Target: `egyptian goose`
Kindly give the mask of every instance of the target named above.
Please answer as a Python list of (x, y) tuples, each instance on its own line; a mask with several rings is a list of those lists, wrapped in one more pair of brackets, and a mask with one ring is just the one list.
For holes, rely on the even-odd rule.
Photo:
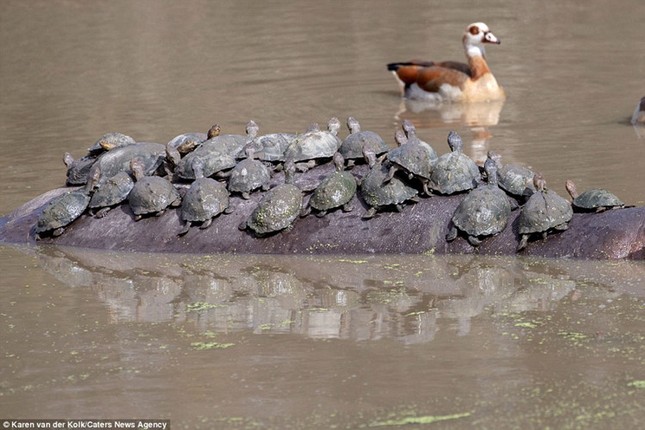
[(438, 62), (413, 60), (408, 62), (392, 63), (387, 65), (388, 70), (393, 72), (403, 89), (403, 96), (409, 99), (425, 100), (431, 102), (472, 102), (502, 100), (506, 97), (503, 88), (499, 86), (486, 61), (484, 43), (500, 44), (500, 40), (491, 32), (485, 23), (478, 22), (469, 25), (463, 36), (463, 42), (468, 64), (452, 61)]

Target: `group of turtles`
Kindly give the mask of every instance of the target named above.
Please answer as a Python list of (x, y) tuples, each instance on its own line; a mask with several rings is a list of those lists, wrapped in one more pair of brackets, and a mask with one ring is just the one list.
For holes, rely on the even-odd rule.
[[(574, 210), (593, 211), (625, 206), (618, 198), (604, 190), (593, 190), (577, 195), (573, 181), (566, 182), (572, 203), (547, 188), (543, 178), (526, 167), (512, 164), (502, 165), (500, 156), (490, 151), (482, 169), (463, 152), (463, 143), (458, 133), (450, 132), (447, 138), (450, 151), (440, 157), (432, 146), (418, 137), (414, 125), (406, 119), (394, 136), (397, 146), (391, 147), (375, 132), (364, 130), (353, 116), (346, 121), (349, 133), (343, 140), (339, 136), (341, 122), (332, 117), (324, 130), (314, 123), (303, 133), (278, 133), (259, 135), (259, 126), (253, 121), (248, 122), (245, 135), (223, 134), (217, 124), (205, 133), (188, 133), (177, 136), (165, 144), (136, 142), (131, 137), (118, 133), (107, 133), (88, 149), (88, 154), (76, 161), (66, 153), (67, 186), (78, 186), (47, 203), (37, 221), (34, 234), (38, 238), (44, 234), (60, 235), (69, 224), (86, 212), (95, 217), (103, 217), (113, 207), (127, 202), (136, 220), (146, 216), (161, 215), (168, 207), (178, 207), (184, 226), (179, 235), (187, 234), (194, 223), (206, 229), (215, 217), (233, 212), (232, 195), (247, 200), (256, 192), (262, 195), (250, 216), (238, 226), (260, 237), (290, 228), (297, 219), (313, 212), (320, 217), (333, 210), (352, 211), (357, 195), (368, 208), (361, 218), (368, 220), (380, 210), (391, 208), (400, 211), (406, 203), (418, 202), (420, 196), (466, 194), (453, 215), (446, 240), (450, 241), (462, 234), (475, 247), (485, 238), (501, 232), (506, 226), (512, 210), (521, 207), (518, 224), (521, 238), (518, 250), (524, 249), (531, 235), (566, 229)], [(319, 165), (333, 165), (333, 169), (322, 178), (307, 186), (298, 183), (298, 176)]]

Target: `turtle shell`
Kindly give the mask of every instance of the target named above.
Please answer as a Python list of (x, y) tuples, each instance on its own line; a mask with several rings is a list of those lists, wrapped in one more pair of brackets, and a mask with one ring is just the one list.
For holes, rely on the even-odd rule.
[(290, 226), (299, 215), (301, 210), (303, 198), (302, 193), (299, 188), (292, 184), (284, 183), (268, 191), (251, 214), (246, 225), (260, 235), (263, 235), (282, 230)]
[(132, 210), (135, 215), (143, 215), (161, 212), (180, 198), (179, 194), (172, 184), (166, 179), (156, 176), (146, 176), (136, 182), (128, 197), (129, 204)]
[(101, 208), (116, 205), (126, 200), (134, 185), (134, 181), (128, 173), (124, 172), (119, 172), (100, 185), (100, 187), (93, 194), (88, 206), (91, 208)]
[(51, 200), (44, 208), (42, 212), (38, 217), (35, 229), (37, 234), (57, 229), (66, 226), (78, 218), (86, 209), (90, 201), (90, 196), (83, 190), (77, 190), (75, 191), (69, 191)]
[(518, 220), (518, 230), (520, 234), (526, 234), (546, 232), (550, 229), (566, 223), (571, 220), (573, 213), (570, 203), (552, 190), (544, 190), (533, 193), (523, 207)]
[(485, 185), (477, 188), (468, 193), (457, 208), (452, 218), (452, 222), (458, 228), (473, 237), (494, 235), (502, 231), (506, 227), (511, 211), (511, 205), (504, 191), (500, 189), (497, 185)]
[(218, 215), (224, 211), (229, 207), (229, 194), (224, 184), (210, 178), (200, 178), (193, 182), (182, 200), (181, 213), (181, 220), (192, 222), (206, 221)]
[(583, 192), (574, 199), (572, 203), (575, 209), (586, 210), (591, 211), (603, 208), (621, 207), (625, 205), (617, 196), (604, 189), (592, 189)]
[(427, 144), (423, 145), (418, 143), (408, 142), (390, 150), (387, 156), (388, 160), (401, 167), (409, 173), (428, 179), (430, 178), (432, 169), (433, 161), (437, 159), (436, 153)]
[(144, 174), (152, 176), (165, 160), (166, 150), (165, 146), (157, 143), (137, 143), (132, 145), (129, 145), (111, 150), (102, 154), (96, 161), (101, 172), (100, 184), (104, 182), (118, 173), (123, 171), (131, 174), (130, 163), (132, 159), (136, 158), (140, 159), (144, 166)]
[(254, 140), (255, 155), (257, 159), (264, 161), (276, 162), (285, 160), (285, 152), (296, 136), (295, 134), (283, 133), (276, 133), (259, 136)]
[(88, 150), (91, 153), (106, 151), (129, 145), (136, 144), (135, 140), (131, 137), (117, 132), (110, 132), (112, 133), (107, 133), (100, 137)]
[(236, 165), (235, 156), (230, 154), (226, 149), (225, 145), (221, 145), (213, 140), (222, 136), (218, 136), (205, 142), (194, 151), (182, 158), (175, 171), (178, 176), (183, 179), (190, 180), (196, 179), (193, 169), (193, 162), (195, 158), (199, 158), (204, 161), (203, 168), (203, 177), (209, 177), (220, 171), (232, 168)]
[(290, 158), (294, 161), (303, 161), (321, 158), (331, 158), (335, 152), (337, 152), (342, 142), (337, 136), (328, 131), (316, 130), (312, 130), (296, 136), (285, 152), (285, 158)]
[(207, 135), (203, 133), (194, 132), (192, 133), (187, 133), (178, 135), (168, 142), (167, 146), (176, 149), (181, 155), (185, 155), (194, 150), (205, 141), (207, 140)]
[(271, 178), (269, 170), (262, 162), (255, 159), (248, 158), (241, 161), (232, 169), (228, 184), (228, 191), (242, 193), (249, 193), (267, 184)]
[(371, 207), (377, 207), (400, 204), (414, 197), (418, 194), (417, 190), (404, 184), (402, 181), (394, 177), (384, 185), (383, 181), (388, 177), (389, 172), (389, 168), (388, 164), (376, 163), (370, 170), (363, 179), (360, 187), (361, 195), (365, 202)]
[(325, 211), (342, 206), (349, 202), (355, 194), (357, 189), (357, 185), (356, 180), (351, 173), (342, 171), (336, 171), (323, 180), (314, 192), (309, 202), (310, 206), (320, 211)]
[(442, 194), (451, 194), (475, 188), (480, 178), (479, 169), (472, 159), (458, 151), (454, 151), (443, 155), (434, 163), (430, 177), (430, 187), (434, 190)]
[(349, 135), (348, 135), (342, 143), (338, 150), (343, 155), (344, 159), (362, 159), (364, 156), (364, 149), (371, 150), (376, 156), (385, 153), (389, 150), (388, 146), (379, 134), (371, 131), (360, 131)]
[(505, 164), (497, 172), (499, 187), (514, 196), (520, 197), (529, 195), (535, 192), (535, 188), (533, 184), (533, 180), (534, 172), (527, 168), (526, 167), (514, 164)]

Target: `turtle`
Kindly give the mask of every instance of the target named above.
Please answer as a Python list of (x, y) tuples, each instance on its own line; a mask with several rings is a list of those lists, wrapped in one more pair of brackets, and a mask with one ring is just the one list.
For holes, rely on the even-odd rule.
[(237, 163), (230, 173), (228, 181), (228, 190), (233, 193), (240, 193), (244, 199), (248, 199), (251, 192), (259, 188), (265, 191), (269, 189), (269, 182), (271, 178), (271, 174), (268, 168), (260, 161), (254, 158), (254, 149), (249, 145), (246, 150), (246, 159)]
[(280, 163), (285, 161), (285, 153), (287, 149), (296, 137), (296, 134), (286, 133), (273, 133), (256, 137), (250, 145), (255, 150), (255, 157), (259, 160), (274, 163)]
[(86, 210), (91, 199), (92, 194), (99, 181), (99, 172), (93, 171), (85, 186), (76, 190), (68, 191), (54, 198), (47, 203), (38, 217), (34, 229), (36, 240), (41, 240), (43, 233), (50, 233), (55, 237), (60, 236), (64, 232), (66, 227), (82, 215)]
[(381, 207), (394, 206), (397, 211), (401, 211), (403, 203), (409, 200), (416, 201), (418, 191), (414, 188), (410, 187), (394, 176), (386, 183), (383, 181), (388, 177), (391, 166), (389, 162), (376, 161), (371, 158), (375, 158), (374, 154), (368, 153), (370, 160), (369, 162), (372, 166), (360, 183), (360, 193), (364, 201), (369, 207), (368, 211), (361, 217), (364, 219), (371, 219)]
[(501, 160), (501, 156), (493, 151), (489, 151), (487, 157), (495, 161), (497, 165), (497, 174), (499, 187), (505, 191), (510, 195), (522, 199), (527, 199), (535, 190), (533, 183), (534, 172), (529, 168), (516, 164), (506, 164), (502, 165)]
[(480, 179), (479, 169), (473, 160), (462, 153), (463, 144), (460, 136), (456, 132), (452, 131), (448, 134), (448, 142), (451, 152), (445, 154), (439, 157), (433, 165), (432, 171), (430, 177), (429, 186), (433, 190), (446, 195), (469, 190), (475, 188)]
[(98, 158), (96, 162), (101, 173), (100, 184), (122, 171), (132, 174), (131, 163), (133, 159), (137, 158), (142, 165), (144, 175), (151, 175), (155, 174), (164, 161), (166, 153), (165, 145), (148, 142), (141, 142), (134, 144), (116, 148), (102, 154)]
[[(385, 180), (386, 183), (393, 178), (397, 171), (401, 171), (405, 172), (408, 179), (418, 178), (422, 184), (424, 193), (428, 196), (432, 195), (428, 186), (433, 164), (437, 157), (431, 147), (431, 152), (427, 150), (428, 145), (421, 143), (417, 138), (408, 139), (400, 129), (395, 134), (395, 139), (400, 146), (387, 152), (387, 158), (392, 166)], [(434, 155), (434, 160), (431, 156)]]
[(578, 194), (575, 183), (571, 180), (566, 180), (565, 187), (572, 199), (572, 205), (574, 210), (578, 212), (601, 212), (609, 209), (624, 208), (625, 204), (616, 196), (610, 192), (604, 189), (591, 189)]
[(212, 145), (224, 148), (229, 154), (235, 158), (244, 158), (245, 154), (244, 150), (245, 146), (253, 141), (257, 136), (259, 129), (258, 125), (251, 119), (246, 125), (246, 135), (226, 134), (220, 134), (208, 140)]
[(63, 161), (67, 168), (66, 177), (66, 186), (84, 185), (87, 183), (90, 172), (90, 170), (98, 158), (96, 155), (87, 155), (75, 160), (69, 152), (64, 153)]
[(229, 194), (224, 184), (213, 179), (204, 177), (202, 172), (203, 166), (203, 161), (199, 159), (195, 159), (193, 163), (193, 171), (195, 171), (197, 178), (191, 185), (182, 200), (180, 217), (185, 223), (185, 227), (177, 234), (181, 236), (188, 233), (193, 223), (197, 222), (201, 222), (200, 229), (207, 229), (212, 223), (213, 219), (222, 213), (231, 213)]
[[(127, 199), (129, 194), (134, 186), (134, 181), (130, 175), (126, 171), (121, 171), (105, 181), (100, 186), (93, 194), (88, 206), (91, 214), (97, 218), (102, 218), (108, 213), (111, 208), (121, 203)], [(100, 167), (97, 165), (94, 169), (100, 176)]]
[(198, 158), (204, 161), (203, 173), (204, 177), (210, 177), (217, 173), (233, 168), (236, 164), (235, 156), (228, 152), (225, 144), (215, 140), (222, 136), (218, 136), (203, 143), (195, 150), (184, 157), (177, 163), (175, 170), (175, 175), (181, 179), (188, 180), (192, 180), (196, 179), (195, 174), (192, 168), (194, 160)]
[(338, 150), (347, 162), (347, 167), (352, 167), (356, 161), (362, 159), (369, 163), (368, 158), (365, 154), (365, 151), (371, 151), (377, 156), (385, 153), (389, 150), (388, 146), (379, 134), (371, 131), (363, 131), (358, 120), (351, 115), (347, 120), (347, 126), (350, 133), (343, 141)]
[(96, 154), (101, 153), (105, 151), (109, 151), (113, 149), (125, 146), (135, 144), (135, 140), (131, 137), (121, 133), (117, 132), (111, 132), (105, 134), (98, 139), (87, 151), (91, 154)]
[(420, 145), (428, 151), (431, 161), (434, 162), (438, 159), (438, 155), (431, 145), (426, 142), (419, 139), (416, 133), (416, 128), (412, 122), (408, 120), (404, 120), (401, 125), (402, 129), (404, 132), (408, 142), (416, 143)]
[(128, 197), (128, 202), (134, 215), (134, 220), (138, 221), (145, 215), (152, 215), (159, 216), (163, 214), (168, 206), (179, 206), (181, 203), (181, 197), (171, 182), (164, 178), (157, 176), (145, 176), (144, 165), (140, 158), (136, 158), (131, 161), (131, 170), (135, 179), (135, 184)]
[(554, 230), (559, 231), (566, 230), (573, 214), (573, 211), (570, 203), (555, 192), (546, 188), (546, 183), (541, 174), (535, 173), (533, 181), (536, 191), (532, 194), (524, 205), (518, 219), (518, 229), (520, 236), (520, 242), (517, 248), (517, 252), (523, 250), (527, 245), (529, 237), (533, 234), (541, 233), (543, 238), (546, 239), (548, 233)]
[(348, 212), (353, 210), (351, 203), (357, 189), (357, 182), (355, 178), (351, 173), (344, 171), (345, 160), (341, 154), (338, 152), (334, 154), (333, 159), (336, 169), (333, 173), (326, 177), (315, 190), (308, 203), (302, 211), (301, 216), (305, 216), (309, 214), (312, 208), (316, 210), (316, 215), (320, 217), (324, 216), (329, 210), (341, 207), (343, 211)]
[(456, 238), (460, 230), (465, 233), (470, 244), (476, 247), (480, 245), (483, 237), (495, 235), (504, 230), (508, 223), (512, 206), (506, 193), (498, 186), (497, 175), (497, 166), (495, 160), (489, 159), (485, 163), (485, 170), (488, 178), (488, 183), (480, 186), (469, 192), (458, 206), (451, 220), (453, 225), (445, 239), (450, 242)]
[(167, 143), (167, 148), (171, 148), (176, 149), (178, 153), (182, 156), (184, 156), (189, 153), (196, 149), (202, 143), (207, 140), (207, 134), (202, 133), (198, 132), (192, 132), (190, 133), (186, 133), (176, 136)]
[(331, 159), (338, 150), (342, 143), (337, 134), (340, 128), (340, 122), (336, 117), (332, 117), (328, 123), (328, 131), (324, 131), (320, 130), (317, 124), (312, 124), (306, 132), (296, 136), (285, 152), (285, 159), (291, 159), (297, 163), (296, 168), (299, 170), (304, 171), (316, 165), (317, 160), (326, 159)]
[(296, 170), (294, 160), (288, 160), (285, 164), (285, 183), (277, 186), (266, 192), (266, 193), (251, 214), (247, 220), (240, 224), (239, 228), (244, 231), (247, 227), (254, 231), (258, 236), (265, 236), (291, 227), (293, 222), (299, 215), (301, 211), (303, 200), (303, 195), (301, 190), (293, 184), (295, 171)]

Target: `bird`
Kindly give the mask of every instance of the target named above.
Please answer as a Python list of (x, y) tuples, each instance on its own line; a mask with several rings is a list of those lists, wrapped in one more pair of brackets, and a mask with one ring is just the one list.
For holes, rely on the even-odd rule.
[(387, 69), (393, 73), (401, 86), (404, 98), (415, 100), (423, 100), (435, 103), (496, 101), (505, 99), (505, 93), (503, 89), (497, 82), (488, 65), (485, 55), (485, 44), (501, 44), (500, 40), (493, 34), (484, 22), (476, 22), (467, 26), (466, 30), (463, 35), (463, 44), (468, 63), (453, 61), (438, 62), (417, 60), (387, 64)]

